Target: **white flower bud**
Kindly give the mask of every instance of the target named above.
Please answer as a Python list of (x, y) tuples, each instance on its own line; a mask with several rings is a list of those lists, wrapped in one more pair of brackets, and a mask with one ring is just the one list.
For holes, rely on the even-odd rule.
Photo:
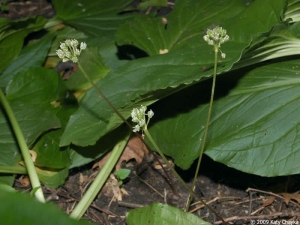
[(133, 131), (133, 132), (137, 132), (140, 131), (140, 126), (139, 125), (135, 125)]
[(149, 110), (148, 113), (148, 117), (151, 118), (154, 116), (154, 112), (151, 110)]
[(80, 46), (80, 50), (82, 50), (86, 49), (87, 45), (85, 42), (81, 42)]

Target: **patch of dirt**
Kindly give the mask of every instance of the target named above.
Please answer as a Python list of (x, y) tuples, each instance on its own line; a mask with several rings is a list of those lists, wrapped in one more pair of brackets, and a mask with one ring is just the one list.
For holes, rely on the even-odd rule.
[(50, 1), (44, 0), (34, 0), (30, 1), (22, 0), (0, 0), (0, 4), (7, 6), (8, 10), (0, 10), (0, 17), (4, 17), (8, 19), (15, 20), (21, 19), (25, 18), (29, 16), (34, 16), (39, 15), (43, 16), (47, 18), (52, 18), (55, 14), (55, 12), (52, 5)]
[[(285, 221), (287, 225), (289, 221), (296, 221), (300, 222), (300, 207), (298, 202), (291, 198), (287, 205), (284, 198), (281, 193), (299, 193), (300, 185), (300, 175), (296, 175), (285, 177), (268, 178), (247, 174), (230, 168), (214, 161), (204, 155), (200, 171), (201, 173), (197, 180), (195, 192), (224, 219), (231, 224), (251, 224), (251, 220), (270, 220)], [(125, 216), (128, 211), (132, 209), (149, 205), (154, 202), (159, 202), (168, 204), (184, 210), (188, 196), (188, 191), (178, 181), (167, 168), (167, 170), (173, 182), (178, 194), (174, 194), (163, 170), (154, 168), (154, 160), (140, 175), (136, 175), (135, 170), (136, 166), (134, 162), (127, 164), (132, 171), (130, 177), (122, 186), (126, 194), (122, 194), (122, 200), (117, 200), (118, 196), (113, 190), (114, 186), (108, 184), (112, 182), (109, 178), (106, 188), (103, 188), (85, 214), (84, 218), (95, 224), (99, 224), (126, 225)], [(65, 213), (70, 213), (74, 207), (81, 198), (95, 177), (99, 170), (92, 169), (92, 163), (83, 167), (72, 170), (69, 177), (64, 185), (56, 190), (52, 189), (44, 188), (44, 192), (49, 200), (54, 201)], [(193, 199), (189, 212), (194, 214), (213, 224), (222, 224), (215, 214), (210, 211), (199, 202)], [(177, 168), (177, 170), (190, 186), (194, 174), (195, 166), (185, 172)], [(275, 198), (270, 201), (271, 196)]]

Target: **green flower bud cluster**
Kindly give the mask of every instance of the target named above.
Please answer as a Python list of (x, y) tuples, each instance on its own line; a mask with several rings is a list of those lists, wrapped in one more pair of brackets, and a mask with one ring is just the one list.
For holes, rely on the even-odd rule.
[[(221, 27), (217, 27), (211, 30), (212, 29), (209, 29), (207, 30), (207, 34), (203, 36), (203, 38), (208, 44), (213, 46), (215, 51), (217, 52), (220, 50), (221, 44), (222, 44), (229, 40), (229, 36), (227, 35), (227, 31)], [(221, 52), (222, 59), (226, 57), (226, 54)]]
[[(154, 115), (154, 112), (151, 110), (148, 111), (148, 113), (145, 113), (148, 107), (141, 105), (140, 109), (136, 108), (133, 109), (131, 113), (132, 121), (138, 124), (134, 126), (133, 132), (138, 132), (138, 131), (147, 129), (147, 126), (150, 120)], [(147, 122), (146, 123), (145, 114), (146, 116), (147, 114), (148, 118)]]
[(60, 59), (64, 62), (70, 61), (70, 60), (77, 64), (78, 61), (78, 57), (81, 53), (82, 50), (86, 49), (86, 43), (82, 42), (81, 43), (79, 49), (78, 48), (79, 43), (77, 40), (73, 39), (67, 39), (66, 41), (60, 44), (60, 49), (55, 51), (57, 52), (56, 53)]

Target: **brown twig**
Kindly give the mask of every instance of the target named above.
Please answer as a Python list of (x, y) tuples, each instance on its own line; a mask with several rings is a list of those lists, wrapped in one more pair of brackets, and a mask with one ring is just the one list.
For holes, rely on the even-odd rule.
[[(225, 196), (227, 197), (216, 197), (213, 199), (207, 202), (206, 203), (206, 204), (210, 204), (220, 199), (236, 199), (240, 197), (229, 196)], [(202, 204), (202, 205), (199, 206), (189, 211), (189, 213), (192, 213), (206, 206)], [(197, 204), (201, 202), (197, 202), (192, 204), (191, 205), (191, 206)]]
[(133, 203), (121, 201), (118, 201), (118, 205), (121, 206), (131, 208), (141, 208), (146, 206), (144, 205)]
[(144, 180), (140, 178), (137, 176), (137, 178), (148, 186), (158, 194), (162, 197), (164, 197), (163, 194), (162, 194), (148, 183)]
[[(258, 192), (274, 196), (279, 198), (283, 200), (285, 199), (284, 197), (279, 195), (272, 192), (265, 191), (257, 189), (249, 188), (245, 191), (247, 192), (254, 191), (254, 192)], [(299, 206), (299, 204), (292, 201), (289, 202), (293, 204), (295, 204), (293, 205)]]
[(249, 203), (248, 216), (250, 216), (252, 211), (252, 206), (253, 198), (252, 200), (253, 194), (253, 193), (251, 190), (249, 193)]
[[(99, 211), (107, 214), (110, 215), (117, 217), (121, 217), (120, 216), (108, 210), (101, 208), (100, 208), (94, 204), (92, 204), (89, 206)], [(60, 192), (56, 194), (59, 195), (57, 196), (63, 197), (70, 200), (74, 201), (75, 203), (80, 201), (76, 198), (69, 196), (68, 194), (66, 195)], [(72, 208), (69, 212), (70, 212), (74, 209)], [(62, 190), (64, 190), (63, 188)]]
[(108, 217), (106, 213), (102, 213), (102, 214), (104, 220), (104, 224), (106, 225), (110, 225), (110, 223)]
[[(90, 210), (90, 213), (97, 219), (94, 219), (94, 222), (99, 222), (97, 223), (103, 224), (103, 222), (96, 214), (95, 212), (94, 214), (94, 212)], [(109, 224), (104, 224), (107, 225), (111, 225)]]

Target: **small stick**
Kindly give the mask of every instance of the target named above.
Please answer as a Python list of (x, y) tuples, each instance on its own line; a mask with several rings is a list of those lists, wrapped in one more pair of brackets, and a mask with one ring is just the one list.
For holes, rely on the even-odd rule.
[(249, 199), (249, 205), (248, 216), (250, 216), (252, 211), (252, 202), (253, 192), (251, 191), (249, 191), (249, 197), (250, 201)]
[(137, 178), (148, 186), (158, 194), (162, 197), (164, 197), (163, 194), (162, 194), (153, 187), (148, 183), (144, 180), (140, 178), (137, 176)]
[[(214, 202), (220, 199), (236, 199), (240, 197), (229, 196), (225, 196), (227, 197), (216, 197), (213, 199), (205, 203), (208, 204), (209, 204)], [(189, 211), (189, 213), (192, 213), (206, 206), (202, 204), (202, 205), (199, 206)], [(197, 202), (192, 204), (190, 205), (192, 206), (196, 204), (200, 203), (201, 202)]]
[[(89, 206), (97, 210), (106, 214), (121, 218), (120, 216), (110, 211), (103, 208), (100, 208), (93, 203), (94, 204), (92, 204)], [(74, 203), (79, 202), (79, 200), (75, 198), (68, 195), (63, 194), (61, 193), (57, 193), (57, 195), (68, 199), (72, 201), (74, 201)], [(72, 210), (73, 209), (69, 210), (72, 211)]]
[(108, 219), (108, 217), (106, 213), (102, 213), (103, 218), (104, 220), (104, 224), (106, 225), (110, 225), (110, 223)]
[(131, 208), (139, 208), (146, 207), (144, 205), (133, 203), (121, 201), (118, 201), (118, 205), (121, 206)]
[(258, 209), (251, 213), (251, 215), (254, 215), (264, 209), (265, 209), (265, 206), (263, 206), (259, 208)]
[[(90, 213), (96, 218), (95, 221), (96, 222), (103, 224), (103, 222), (94, 212), (90, 210)], [(106, 222), (105, 225), (111, 225), (109, 223), (107, 224)]]
[[(246, 192), (253, 191), (262, 193), (274, 196), (279, 198), (283, 200), (284, 200), (284, 197), (281, 196), (272, 192), (264, 191), (258, 189), (248, 188), (246, 191)], [(295, 204), (293, 205), (299, 206), (299, 204), (292, 201), (289, 202), (293, 204)]]

